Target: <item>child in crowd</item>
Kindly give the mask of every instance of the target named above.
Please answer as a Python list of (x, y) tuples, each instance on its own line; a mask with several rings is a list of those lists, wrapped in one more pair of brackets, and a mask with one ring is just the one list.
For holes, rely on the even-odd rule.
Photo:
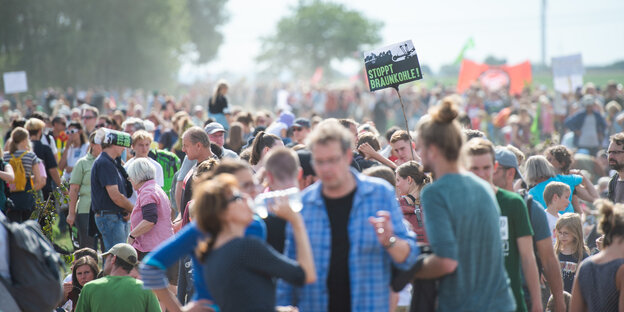
[(410, 222), (414, 231), (417, 235), (417, 241), (420, 243), (428, 244), (424, 224), (424, 218), (422, 208), (420, 202), (420, 192), (424, 186), (430, 183), (430, 179), (425, 173), (422, 166), (415, 161), (409, 161), (396, 168), (396, 190), (399, 197), (399, 204), (406, 220)]
[(561, 267), (565, 291), (571, 293), (574, 279), (577, 269), (582, 260), (588, 257), (588, 250), (583, 241), (581, 217), (576, 213), (564, 213), (559, 219), (556, 224), (556, 231), (557, 237), (555, 245), (555, 251), (557, 252)]
[(553, 246), (556, 241), (556, 235), (555, 226), (560, 216), (559, 211), (565, 210), (569, 204), (569, 199), (571, 190), (567, 184), (560, 182), (550, 182), (546, 187), (543, 194), (544, 199), (547, 206), (546, 212), (549, 227), (552, 234)]

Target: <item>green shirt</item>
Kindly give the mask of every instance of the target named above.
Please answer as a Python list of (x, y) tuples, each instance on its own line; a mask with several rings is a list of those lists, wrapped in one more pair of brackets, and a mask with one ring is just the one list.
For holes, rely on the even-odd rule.
[(517, 304), (517, 311), (527, 311), (522, 288), (520, 255), (518, 249), (517, 238), (525, 236), (533, 236), (533, 231), (529, 219), (526, 205), (522, 197), (518, 194), (499, 188), (495, 195), (501, 210), (500, 226), (503, 249), (505, 260), (505, 267), (509, 277), (513, 294)]
[(459, 264), (454, 272), (440, 278), (438, 295), (439, 311), (514, 311), (516, 307), (505, 270), (499, 226), (500, 212), (491, 186), (471, 173), (461, 173), (459, 174), (447, 174), (428, 185), (422, 190), (421, 196), (427, 235), (434, 254), (440, 257), (456, 260)]
[(76, 311), (84, 312), (133, 311), (146, 311), (150, 312), (155, 311), (161, 311), (159, 303), (154, 293), (150, 290), (143, 289), (143, 282), (130, 276), (106, 276), (86, 283), (80, 294), (76, 308)]
[(91, 204), (91, 172), (93, 164), (96, 158), (90, 153), (87, 153), (87, 155), (79, 159), (74, 167), (72, 171), (70, 180), (70, 184), (75, 184), (80, 186), (79, 195), (77, 205), (77, 214), (88, 214), (90, 210)]

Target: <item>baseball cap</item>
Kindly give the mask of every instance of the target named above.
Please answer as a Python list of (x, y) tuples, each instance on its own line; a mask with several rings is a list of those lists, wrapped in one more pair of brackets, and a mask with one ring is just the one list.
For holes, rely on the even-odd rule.
[(524, 180), (522, 176), (518, 167), (518, 163), (517, 158), (513, 153), (505, 148), (499, 147), (495, 149), (495, 160), (502, 166), (509, 168), (514, 168), (516, 171), (515, 175), (515, 179), (519, 179)]
[(311, 125), (309, 120), (305, 118), (296, 118), (291, 126), (292, 127), (308, 128), (309, 129)]
[(207, 125), (206, 125), (204, 129), (207, 134), (213, 134), (219, 132), (226, 132), (225, 128), (220, 123), (216, 122), (212, 122)]
[(118, 243), (111, 248), (108, 252), (102, 254), (102, 258), (109, 255), (114, 255), (128, 263), (132, 265), (138, 265), (138, 258), (136, 250), (130, 245), (126, 243)]

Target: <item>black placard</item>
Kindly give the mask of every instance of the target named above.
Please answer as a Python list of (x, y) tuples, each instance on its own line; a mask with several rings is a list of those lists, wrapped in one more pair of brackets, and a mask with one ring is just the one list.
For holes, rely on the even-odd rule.
[(417, 80), (422, 79), (422, 73), (414, 46), (411, 40), (409, 40), (364, 53), (365, 55), (365, 63), (367, 79), (369, 84), (370, 91), (374, 91), (390, 87), (396, 88), (401, 84)]

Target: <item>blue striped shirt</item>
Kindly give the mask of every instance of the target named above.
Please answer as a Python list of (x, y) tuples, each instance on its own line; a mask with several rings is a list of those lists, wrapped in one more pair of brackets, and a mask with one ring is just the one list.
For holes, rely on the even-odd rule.
[[(419, 253), (413, 233), (406, 229), (402, 220), (403, 216), (400, 210), (393, 190), (388, 183), (376, 178), (367, 177), (352, 170), (357, 186), (348, 223), (350, 247), (349, 254), (349, 264), (352, 310), (360, 312), (372, 311), (389, 311), (389, 287), (393, 260), (378, 240), (373, 226), (369, 223), (368, 218), (383, 210), (390, 212), (392, 223), (396, 237), (407, 241), (410, 246), (410, 253), (403, 263), (394, 263), (398, 268), (407, 269), (414, 264)], [(331, 253), (331, 231), (324, 201), (321, 194), (322, 184), (319, 181), (302, 192), (303, 208), (301, 212), (308, 232), (313, 253), (318, 280), (299, 289), (280, 280), (278, 284), (277, 299), (278, 305), (297, 305), (301, 311), (327, 311), (329, 299), (327, 283)], [(292, 226), (287, 225), (285, 252), (289, 257), (295, 259), (296, 255)]]

